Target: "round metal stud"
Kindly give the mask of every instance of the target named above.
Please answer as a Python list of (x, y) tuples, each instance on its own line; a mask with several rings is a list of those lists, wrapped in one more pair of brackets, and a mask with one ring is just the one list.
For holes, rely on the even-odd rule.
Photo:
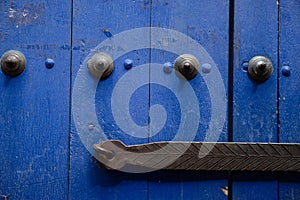
[(124, 63), (124, 67), (126, 70), (130, 70), (133, 66), (133, 60), (129, 59), (125, 59)]
[(99, 52), (92, 56), (88, 62), (88, 69), (91, 74), (96, 78), (100, 78), (100, 80), (103, 80), (109, 77), (111, 74), (114, 68), (113, 60), (112, 60), (111, 56), (105, 53), (101, 52)]
[(182, 75), (185, 79), (190, 80), (191, 80), (197, 76), (199, 68), (199, 64), (200, 65), (197, 59), (197, 58), (190, 54), (182, 54), (184, 55), (180, 55), (175, 61), (174, 68), (177, 76), (182, 77)]
[(274, 69), (273, 68), (272, 62), (267, 58), (263, 56), (255, 56), (249, 61), (248, 68), (248, 73), (251, 78), (255, 81), (259, 82), (263, 82), (267, 80), (272, 74)]
[(26, 61), (25, 57), (21, 52), (14, 50), (10, 50), (3, 54), (2, 58), (1, 59), (1, 68), (3, 73), (8, 76), (14, 77), (20, 75), (24, 70), (26, 65)]
[(291, 74), (290, 67), (286, 65), (284, 65), (281, 70), (282, 75), (286, 77), (289, 77)]

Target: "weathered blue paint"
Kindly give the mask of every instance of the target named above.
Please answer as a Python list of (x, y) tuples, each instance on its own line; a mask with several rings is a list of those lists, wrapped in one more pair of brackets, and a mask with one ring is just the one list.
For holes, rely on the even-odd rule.
[[(120, 1), (93, 0), (91, 1), (74, 1), (73, 10), (73, 44), (72, 49), (76, 48), (73, 52), (72, 56), (73, 70), (73, 82), (77, 74), (79, 68), (83, 61), (96, 46), (106, 39), (111, 38), (118, 33), (139, 27), (143, 27), (150, 26), (150, 13), (149, 2), (141, 0), (133, 1)], [(90, 154), (82, 144), (74, 125), (72, 124), (71, 136), (70, 175), (70, 199), (139, 199), (137, 200), (147, 199), (148, 188), (147, 179), (147, 175), (129, 175), (117, 172), (108, 172), (103, 168), (98, 165), (96, 160), (92, 158)], [(149, 49), (131, 52), (122, 56), (114, 61), (115, 68), (111, 76), (105, 80), (100, 82), (97, 89), (95, 99), (95, 106), (100, 125), (103, 129), (110, 139), (118, 139), (127, 144), (146, 143), (148, 139), (139, 139), (128, 135), (123, 132), (116, 123), (112, 114), (111, 103), (112, 93), (116, 84), (124, 74), (133, 70), (128, 70), (124, 68), (124, 61), (129, 58), (137, 65), (144, 64), (149, 62)], [(129, 107), (130, 113), (133, 119), (137, 124), (144, 125), (148, 125), (148, 106), (149, 102), (148, 87), (146, 85), (135, 92), (131, 98)], [(123, 98), (124, 92), (119, 98)], [(145, 34), (145, 38), (150, 37)]]
[[(300, 42), (300, 2), (296, 0), (292, 0), (290, 1), (280, 1), (280, 40), (279, 65), (281, 68), (282, 74), (279, 78), (279, 93), (280, 97), (279, 102), (279, 113), (280, 119), (279, 138), (279, 142), (286, 143), (300, 143), (300, 128), (299, 124), (300, 120), (300, 108), (299, 104), (300, 100), (299, 90), (300, 78), (300, 62), (299, 58)], [(279, 193), (280, 199), (300, 199), (300, 179), (299, 175), (293, 174), (291, 175), (282, 175), (279, 184)], [(290, 69), (286, 69), (288, 65)]]
[[(212, 57), (218, 66), (227, 89), (228, 76), (228, 45), (229, 34), (234, 34), (233, 115), (233, 130), (232, 135), (234, 141), (279, 142), (300, 142), (299, 131), (299, 98), (298, 91), (300, 72), (299, 73), (300, 4), (297, 0), (281, 1), (278, 9), (278, 1), (235, 1), (235, 12), (234, 33), (229, 33), (229, 2), (220, 0), (206, 1), (192, 0), (188, 2), (160, 0), (106, 1), (72, 1), (2, 0), (0, 6), (0, 55), (11, 49), (19, 50), (26, 56), (27, 65), (23, 74), (14, 78), (8, 78), (0, 71), (0, 156), (2, 160), (0, 167), (0, 199), (69, 199), (128, 199), (227, 199), (227, 172), (160, 171), (147, 174), (130, 174), (104, 170), (85, 148), (81, 142), (70, 113), (70, 94), (75, 77), (86, 56), (102, 41), (113, 38), (116, 34), (133, 28), (149, 26), (173, 29), (186, 34), (201, 44)], [(137, 89), (130, 99), (129, 108), (132, 119), (139, 125), (146, 126), (151, 122), (149, 116), (149, 107), (159, 103), (164, 107), (168, 115), (163, 129), (156, 135), (148, 134), (152, 137), (138, 138), (127, 135), (118, 127), (111, 112), (112, 89), (124, 74), (133, 70), (139, 65), (153, 62), (164, 64), (163, 76), (171, 76), (174, 71), (172, 62), (179, 56), (166, 51), (145, 49), (131, 52), (115, 60), (115, 69), (111, 76), (99, 84), (96, 93), (95, 105), (99, 122), (110, 139), (120, 139), (126, 144), (145, 143), (151, 141), (166, 141), (171, 140), (179, 126), (180, 118), (180, 103), (174, 94), (166, 88), (157, 84), (147, 84)], [(233, 173), (233, 187), (228, 190), (233, 199), (300, 199), (300, 174), (272, 173)], [(199, 74), (191, 83), (198, 99), (200, 111), (200, 125), (194, 141), (203, 141), (211, 115), (211, 104), (208, 88)], [(249, 60), (256, 55), (264, 55), (271, 59), (275, 70), (270, 79), (260, 84), (251, 81), (246, 73)], [(211, 73), (211, 66), (204, 64), (199, 59), (201, 72), (205, 74)], [(135, 65), (129, 71), (124, 68), (124, 61), (130, 58)], [(219, 140), (227, 142), (228, 136), (226, 123)], [(149, 82), (155, 78), (151, 74), (153, 65), (149, 65)], [(92, 124), (86, 124), (88, 131), (96, 127)], [(280, 42), (278, 38), (278, 28), (280, 29)], [(151, 33), (144, 38), (151, 39)], [(278, 41), (281, 47), (278, 53)]]
[[(248, 1), (235, 1), (234, 50), (233, 108), (233, 141), (246, 142), (277, 142), (277, 74), (278, 24), (278, 11), (276, 1), (270, 0)], [(277, 182), (276, 177), (272, 180), (240, 181), (234, 180), (232, 190), (232, 199), (277, 199)], [(252, 81), (248, 76), (245, 70), (244, 62), (248, 62), (251, 58), (258, 55), (266, 56), (272, 61), (274, 69), (272, 76), (265, 82), (260, 84)], [(249, 175), (248, 179), (252, 178)]]
[[(228, 36), (229, 2), (216, 0), (210, 1), (203, 1), (193, 0), (188, 2), (179, 0), (167, 1), (154, 0), (152, 3), (152, 11), (151, 22), (152, 26), (171, 29), (182, 32), (195, 40), (205, 48), (208, 53), (216, 63), (223, 79), (223, 83), (227, 85), (228, 49)], [(149, 199), (227, 199), (227, 197), (220, 189), (227, 186), (227, 179), (223, 176), (219, 176), (216, 180), (210, 181), (203, 180), (195, 173), (189, 172), (194, 175), (187, 176), (185, 180), (181, 179), (182, 173), (178, 173), (174, 182), (174, 173), (164, 172), (159, 174), (154, 178), (150, 176), (149, 189)], [(166, 122), (163, 129), (156, 135), (150, 132), (151, 137), (149, 141), (168, 141), (173, 140), (181, 120), (180, 103), (172, 91), (160, 85), (150, 84), (150, 106), (157, 104), (162, 105), (166, 111), (167, 115)], [(199, 128), (194, 139), (196, 141), (203, 141), (211, 118), (211, 98), (206, 85), (199, 73), (196, 78), (190, 81), (190, 83), (194, 90), (199, 102), (200, 116)], [(151, 49), (151, 63), (159, 63), (174, 62), (179, 55), (167, 52)], [(226, 124), (218, 141), (227, 141)], [(150, 79), (154, 80), (158, 74), (153, 72), (154, 65), (150, 65)], [(189, 53), (189, 42), (185, 46), (181, 46), (183, 53)], [(172, 74), (162, 73), (161, 79), (165, 79)], [(199, 60), (201, 66), (204, 64), (202, 60)], [(186, 135), (192, 134), (188, 130)], [(194, 176), (199, 179), (190, 179)]]
[[(59, 48), (70, 43), (70, 1), (27, 1), (23, 0), (13, 1), (5, 0), (0, 2), (0, 52), (1, 56), (6, 50), (15, 49), (20, 51), (26, 56), (27, 64), (25, 70), (20, 76), (13, 78), (7, 77), (0, 71), (0, 153), (1, 160), (0, 169), (0, 199), (6, 199), (3, 197), (8, 195), (8, 199), (66, 199), (68, 194), (68, 147), (70, 87), (70, 51)], [(49, 71), (45, 66), (45, 60), (49, 56), (57, 61), (57, 67)]]

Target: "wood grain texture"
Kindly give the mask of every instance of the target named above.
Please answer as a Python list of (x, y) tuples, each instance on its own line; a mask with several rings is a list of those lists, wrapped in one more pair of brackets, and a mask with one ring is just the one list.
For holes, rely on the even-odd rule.
[[(158, 27), (172, 29), (187, 35), (203, 46), (216, 63), (223, 79), (226, 88), (227, 83), (228, 53), (228, 24), (229, 14), (228, 1), (201, 1), (193, 0), (188, 2), (178, 0), (170, 1), (152, 0), (152, 18), (151, 23), (153, 27)], [(149, 189), (149, 199), (204, 199), (208, 197), (211, 199), (225, 199), (228, 197), (220, 190), (227, 185), (227, 180), (222, 176), (212, 181), (207, 181), (199, 177), (193, 180), (183, 179), (178, 176), (178, 182), (172, 182), (173, 177), (172, 173), (164, 172), (154, 178), (150, 176)], [(150, 84), (150, 106), (157, 104), (161, 105), (165, 108), (167, 115), (166, 122), (162, 130), (157, 134), (150, 132), (151, 137), (149, 141), (153, 142), (174, 140), (175, 134), (178, 130), (182, 113), (180, 111), (180, 100), (176, 98), (173, 92), (165, 87), (155, 84)], [(210, 121), (211, 113), (211, 99), (207, 86), (199, 74), (197, 77), (189, 82), (193, 88), (199, 102), (200, 118), (199, 128), (194, 139), (196, 141), (203, 141)], [(176, 54), (152, 49), (151, 54), (151, 63), (159, 63), (174, 62), (177, 56)], [(218, 141), (227, 141), (226, 124)], [(153, 64), (150, 68), (150, 79), (154, 81), (154, 76)], [(190, 43), (181, 47), (183, 51), (186, 47), (186, 53), (190, 53), (188, 51)], [(200, 65), (204, 64), (202, 60), (199, 60)], [(161, 183), (162, 178), (165, 182)], [(163, 76), (171, 76), (167, 74)]]
[[(267, 1), (259, 0), (261, 1), (235, 1), (235, 14), (234, 37), (234, 59), (233, 102), (233, 141), (248, 142), (277, 142), (277, 117), (276, 113), (277, 107), (277, 72), (278, 26), (278, 11), (276, 1), (271, 0)], [(275, 176), (274, 179), (265, 181), (264, 179), (253, 181), (234, 181), (232, 191), (232, 199), (277, 199), (277, 181)], [(244, 69), (243, 71), (242, 63), (248, 61), (256, 55), (262, 55), (267, 57), (273, 62), (274, 71), (272, 75), (266, 82), (260, 84), (254, 83), (248, 76)]]
[[(85, 148), (81, 142), (73, 121), (70, 122), (70, 91), (78, 70), (86, 56), (101, 42), (119, 33), (133, 28), (149, 26), (173, 29), (188, 35), (200, 43), (214, 59), (221, 73), (226, 89), (228, 77), (228, 40), (229, 14), (228, 1), (214, 0), (210, 1), (148, 0), (86, 1), (14, 0), (0, 0), (0, 55), (12, 48), (23, 52), (27, 60), (27, 65), (23, 74), (14, 78), (8, 78), (0, 71), (0, 156), (2, 160), (0, 166), (0, 199), (50, 199), (110, 199), (228, 199), (227, 173), (215, 172), (160, 171), (148, 174), (130, 174), (108, 171), (101, 167)], [(298, 0), (280, 1), (280, 53), (278, 50), (278, 7), (276, 0), (241, 1), (235, 0), (234, 40), (233, 109), (233, 140), (241, 142), (299, 142), (299, 97), (298, 93), (299, 77), (299, 17), (300, 5)], [(156, 136), (149, 132), (150, 138), (137, 138), (128, 136), (116, 124), (111, 112), (111, 93), (117, 81), (127, 72), (123, 67), (123, 63), (126, 58), (132, 59), (135, 66), (152, 62), (160, 63), (173, 62), (178, 55), (158, 50), (145, 49), (127, 53), (114, 62), (116, 68), (111, 77), (102, 82), (97, 89), (95, 102), (98, 120), (110, 139), (119, 139), (127, 145), (142, 143), (171, 140), (179, 125), (180, 119), (179, 102), (171, 91), (157, 84), (145, 85), (137, 90), (132, 96), (129, 106), (131, 117), (139, 125), (149, 125), (149, 107), (159, 103), (166, 109), (168, 116), (165, 126)], [(233, 173), (232, 199), (299, 199), (300, 194), (299, 174), (256, 174)], [(262, 84), (253, 83), (242, 69), (241, 64), (256, 55), (264, 55), (271, 59), (275, 70), (270, 79)], [(200, 125), (194, 141), (202, 141), (210, 119), (211, 105), (209, 93), (204, 81), (199, 77), (191, 81), (199, 102), (201, 112)], [(280, 68), (285, 65), (290, 66), (292, 76), (286, 77), (276, 72), (279, 52)], [(55, 64), (54, 69), (46, 69), (45, 58), (54, 58)], [(218, 141), (228, 141), (226, 125)], [(277, 114), (278, 108), (280, 125), (278, 134)], [(150, 32), (144, 39), (151, 38)], [(281, 97), (277, 104), (277, 94)]]
[[(99, 44), (105, 40), (123, 31), (126, 31), (134, 28), (150, 26), (150, 5), (149, 1), (138, 0), (136, 1), (118, 1), (94, 0), (92, 1), (74, 1), (73, 14), (73, 80), (74, 81), (77, 73), (84, 60), (92, 50)], [(72, 124), (71, 137), (71, 146), (70, 187), (70, 199), (147, 199), (147, 175), (134, 175), (130, 176), (118, 172), (110, 173), (98, 166), (97, 161), (93, 158), (83, 145), (73, 122)], [(99, 83), (95, 97), (95, 106), (98, 119), (100, 125), (109, 138), (114, 139), (119, 139), (128, 144), (133, 144), (147, 142), (147, 138), (143, 140), (138, 138), (132, 137), (122, 131), (116, 123), (111, 110), (112, 93), (116, 84), (123, 75), (127, 72), (123, 67), (124, 60), (128, 58), (133, 60), (134, 64), (133, 68), (137, 67), (138, 65), (148, 63), (149, 59), (149, 50), (137, 50), (124, 55), (114, 61), (115, 68), (111, 76), (107, 79)], [(140, 124), (148, 126), (148, 105), (149, 99), (148, 90), (148, 86), (146, 85), (135, 92), (131, 98), (129, 107), (130, 113), (134, 121)], [(117, 97), (123, 99), (126, 94), (125, 91)], [(145, 39), (149, 38), (149, 35), (145, 35)]]
[[(1, 159), (0, 170), (0, 195), (4, 200), (4, 195), (9, 195), (8, 199), (66, 199), (68, 192), (68, 147), (70, 75), (70, 36), (70, 1), (61, 2), (44, 0), (40, 1), (30, 0), (10, 1), (6, 0), (0, 2), (0, 54), (8, 50), (15, 49), (21, 51), (27, 59), (27, 65), (23, 74), (14, 78), (7, 77), (0, 71), (0, 155)], [(55, 62), (54, 68), (48, 70), (45, 65), (46, 58), (52, 58)]]
[[(300, 78), (299, 80), (300, 70), (299, 66), (300, 64), (299, 57), (300, 41), (300, 2), (295, 0), (291, 1), (280, 1), (280, 53), (279, 51), (280, 58), (280, 70), (285, 66), (290, 66), (291, 75), (287, 77), (280, 73), (279, 80), (280, 97), (279, 102), (280, 129), (279, 130), (279, 142), (296, 143), (300, 143), (300, 137), (299, 133), (300, 129), (299, 125), (300, 117), (299, 113), (300, 109), (299, 102), (300, 101), (299, 90)], [(280, 199), (300, 199), (300, 177), (295, 174), (290, 175), (284, 175), (280, 176), (279, 191), (279, 195)]]

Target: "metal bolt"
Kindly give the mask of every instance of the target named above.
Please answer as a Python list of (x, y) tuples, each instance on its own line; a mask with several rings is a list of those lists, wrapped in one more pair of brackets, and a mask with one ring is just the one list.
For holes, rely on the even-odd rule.
[(169, 74), (173, 71), (172, 67), (173, 69), (173, 64), (171, 62), (167, 62), (163, 65), (163, 69), (165, 73)]
[(259, 61), (257, 64), (257, 69), (258, 67), (259, 71), (264, 72), (267, 66), (265, 62), (263, 61)]
[(248, 72), (250, 77), (255, 81), (259, 82), (263, 82), (267, 80), (271, 75), (273, 73), (273, 69), (272, 62), (267, 58), (263, 56), (255, 56), (249, 61), (248, 68)]
[(91, 74), (96, 78), (102, 80), (103, 80), (110, 76), (114, 68), (112, 57), (107, 54), (102, 52), (100, 52), (95, 54), (89, 59), (88, 64), (88, 69)]
[(191, 68), (191, 64), (189, 62), (185, 62), (184, 64), (184, 68), (185, 70), (189, 70)]
[(284, 77), (289, 77), (291, 74), (290, 67), (286, 65), (282, 67), (281, 71), (282, 75), (286, 76)]
[(248, 71), (248, 68), (249, 62), (245, 61), (247, 62), (243, 62), (242, 65), (242, 70), (246, 72)]
[(183, 77), (188, 80), (193, 80), (191, 79), (195, 78), (198, 73), (199, 67), (199, 63), (197, 59), (197, 58), (192, 55), (188, 54), (182, 54), (184, 55), (180, 55), (175, 61), (174, 68), (177, 76), (183, 78)]
[(127, 70), (131, 69), (133, 66), (133, 60), (129, 59), (125, 59), (124, 64), (124, 68)]
[(47, 58), (45, 62), (45, 64), (46, 68), (50, 69), (54, 67), (54, 60), (50, 58)]
[(208, 63), (206, 63), (202, 65), (202, 72), (206, 74), (210, 73), (210, 72), (212, 68), (212, 66)]
[(26, 61), (25, 57), (21, 52), (14, 50), (10, 50), (3, 54), (2, 58), (1, 59), (1, 68), (3, 73), (8, 76), (14, 77), (20, 75), (24, 70), (26, 65)]

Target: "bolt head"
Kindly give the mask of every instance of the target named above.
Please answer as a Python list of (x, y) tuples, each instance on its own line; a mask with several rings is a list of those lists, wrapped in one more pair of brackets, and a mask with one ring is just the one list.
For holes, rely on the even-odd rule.
[(199, 63), (196, 57), (190, 54), (182, 54), (184, 55), (180, 55), (175, 61), (174, 68), (177, 76), (184, 79), (189, 80), (191, 80), (197, 76), (199, 68)]
[(173, 71), (172, 67), (173, 69), (173, 64), (170, 62), (168, 62), (164, 64), (163, 68), (164, 72), (168, 74), (172, 72)]
[(262, 56), (255, 56), (249, 61), (248, 68), (248, 73), (251, 78), (255, 81), (260, 83), (266, 81), (272, 74), (274, 69), (273, 68), (271, 60), (266, 57)]
[(185, 62), (184, 64), (184, 68), (185, 70), (189, 70), (191, 68), (191, 64), (189, 62)]
[(242, 63), (242, 70), (245, 72), (249, 71), (248, 70), (248, 68), (249, 62), (246, 61)]
[(281, 70), (282, 75), (286, 76), (284, 77), (289, 77), (291, 74), (290, 67), (288, 66), (283, 66)]
[(124, 64), (124, 68), (127, 70), (131, 69), (133, 66), (133, 60), (129, 59), (125, 59)]
[(54, 60), (50, 58), (47, 58), (45, 62), (45, 64), (46, 68), (50, 69), (54, 67)]
[(97, 79), (103, 80), (109, 77), (113, 71), (114, 70), (114, 66), (113, 61), (111, 56), (103, 52), (99, 52), (95, 54), (88, 60), (88, 66), (87, 66), (90, 73), (92, 75)]
[(208, 63), (206, 63), (202, 65), (202, 72), (205, 74), (211, 73), (210, 72), (212, 68), (212, 66)]
[(18, 68), (19, 62), (19, 60), (17, 56), (15, 55), (9, 55), (4, 62), (5, 62), (6, 67), (11, 70), (16, 70), (14, 69)]
[(23, 72), (25, 68), (26, 62), (25, 56), (20, 52), (15, 50), (10, 50), (3, 54), (2, 58), (1, 59), (1, 67), (2, 71), (5, 75), (13, 77), (17, 76)]

